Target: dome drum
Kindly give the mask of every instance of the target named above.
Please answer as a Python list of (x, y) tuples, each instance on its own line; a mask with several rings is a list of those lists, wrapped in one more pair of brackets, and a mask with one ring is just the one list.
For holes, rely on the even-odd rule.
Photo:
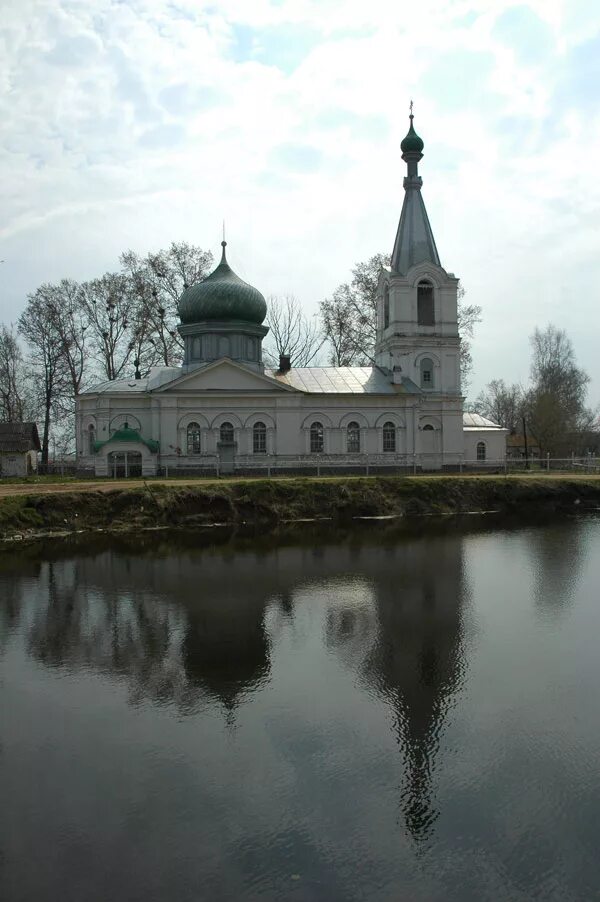
[(262, 360), (262, 341), (269, 329), (265, 326), (239, 321), (214, 321), (181, 325), (177, 328), (184, 340), (184, 356), (183, 367), (190, 369), (205, 365), (215, 360), (226, 357), (262, 372), (264, 368)]

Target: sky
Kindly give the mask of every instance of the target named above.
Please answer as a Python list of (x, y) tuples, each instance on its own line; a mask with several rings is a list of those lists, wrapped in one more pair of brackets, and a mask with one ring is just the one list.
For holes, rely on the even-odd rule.
[(130, 248), (142, 253), (185, 240), (217, 253), (225, 219), (230, 264), (266, 295), (295, 294), (309, 315), (349, 274), (354, 263), (391, 250), (402, 204), (405, 168), (398, 146), (408, 127), (408, 101), (414, 100), (415, 128), (424, 140), (423, 193), (443, 266), (461, 278), (468, 302), (482, 305), (484, 318), (475, 335), (471, 398), (493, 377), (527, 383), (530, 333), (550, 322), (568, 330), (580, 364), (592, 375), (589, 401), (600, 403), (599, 313), (600, 243), (600, 5), (586, 0), (538, 0), (520, 4), (501, 0), (228, 0), (3, 0), (0, 29), (0, 322), (15, 321), (37, 285), (67, 277), (84, 280), (117, 268), (119, 253)]

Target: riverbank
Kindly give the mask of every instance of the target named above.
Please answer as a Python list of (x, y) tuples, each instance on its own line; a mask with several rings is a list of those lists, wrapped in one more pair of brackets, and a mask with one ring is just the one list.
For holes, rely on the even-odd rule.
[(121, 483), (117, 487), (99, 483), (14, 486), (15, 491), (0, 496), (0, 538), (6, 540), (84, 531), (105, 530), (125, 532), (161, 527), (197, 527), (221, 524), (236, 526), (246, 523), (267, 526), (305, 519), (325, 519), (342, 522), (361, 517), (408, 517), (494, 511), (529, 514), (537, 510), (572, 510), (600, 507), (600, 476), (467, 476), (441, 475), (428, 477), (365, 477), (272, 479), (235, 479), (224, 481)]

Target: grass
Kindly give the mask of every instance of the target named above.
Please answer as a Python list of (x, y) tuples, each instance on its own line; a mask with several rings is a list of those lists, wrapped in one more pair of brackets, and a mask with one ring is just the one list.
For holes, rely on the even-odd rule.
[(596, 476), (541, 474), (491, 475), (430, 474), (426, 476), (386, 476), (280, 477), (276, 479), (241, 477), (218, 479), (126, 481), (110, 484), (100, 480), (80, 491), (75, 480), (60, 492), (36, 491), (40, 483), (33, 484), (30, 491), (0, 497), (0, 535), (6, 537), (19, 533), (65, 530), (106, 529), (134, 530), (156, 526), (194, 527), (217, 523), (237, 524), (246, 523), (272, 525), (291, 520), (323, 517), (338, 521), (347, 521), (360, 516), (440, 514), (497, 509), (515, 512), (543, 509), (572, 509), (575, 503), (600, 505), (600, 478)]

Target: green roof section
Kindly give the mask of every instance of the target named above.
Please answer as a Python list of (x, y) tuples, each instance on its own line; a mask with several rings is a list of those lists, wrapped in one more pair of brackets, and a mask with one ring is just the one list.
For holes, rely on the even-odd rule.
[(413, 122), (414, 117), (412, 113), (409, 115), (410, 121), (410, 126), (407, 134), (401, 143), (401, 150), (403, 154), (408, 153), (422, 153), (424, 146), (424, 142), (418, 135), (414, 129)]
[(115, 431), (111, 437), (105, 441), (96, 441), (94, 444), (94, 449), (97, 453), (106, 445), (113, 442), (130, 443), (140, 443), (144, 445), (153, 453), (158, 453), (159, 449), (159, 442), (151, 439), (145, 439), (141, 436), (139, 431), (131, 428), (125, 423), (123, 427)]
[(222, 241), (222, 259), (216, 269), (205, 279), (185, 289), (180, 298), (178, 308), (180, 320), (184, 325), (208, 321), (237, 321), (246, 322), (261, 325), (267, 315), (267, 306), (264, 296), (255, 288), (236, 275), (227, 262), (225, 252), (226, 242)]

